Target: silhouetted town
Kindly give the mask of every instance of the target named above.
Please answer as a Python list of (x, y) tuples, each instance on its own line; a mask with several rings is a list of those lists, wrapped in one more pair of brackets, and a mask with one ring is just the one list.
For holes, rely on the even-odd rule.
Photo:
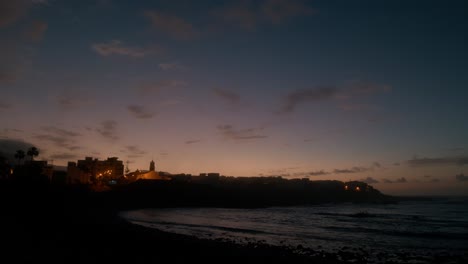
[(69, 161), (66, 170), (58, 170), (46, 161), (33, 160), (39, 153), (37, 148), (33, 147), (25, 151), (19, 149), (15, 155), (17, 160), (16, 164), (2, 157), (1, 180), (21, 184), (38, 184), (58, 186), (73, 186), (96, 192), (111, 191), (112, 195), (119, 196), (115, 200), (130, 207), (151, 206), (239, 206), (244, 207), (259, 206), (305, 204), (324, 202), (364, 201), (369, 202), (384, 202), (389, 200), (388, 196), (382, 194), (367, 183), (356, 181), (345, 182), (333, 180), (322, 180), (312, 181), (307, 178), (286, 179), (279, 176), (249, 177), (241, 177), (223, 176), (216, 172), (202, 173), (198, 175), (184, 174), (173, 174), (157, 170), (155, 162), (151, 160), (148, 165), (148, 170), (140, 170), (130, 171), (118, 157), (110, 157), (104, 160), (90, 157), (75, 161)]

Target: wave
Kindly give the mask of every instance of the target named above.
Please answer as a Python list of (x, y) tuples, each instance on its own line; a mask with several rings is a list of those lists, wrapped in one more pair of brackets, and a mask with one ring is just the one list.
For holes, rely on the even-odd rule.
[(330, 226), (325, 226), (324, 229), (332, 230), (337, 231), (348, 233), (369, 233), (373, 234), (394, 236), (403, 237), (410, 237), (429, 238), (448, 239), (463, 240), (467, 240), (468, 236), (468, 233), (459, 233), (437, 232), (420, 232), (410, 231), (390, 230), (386, 230), (370, 228), (360, 227), (352, 227)]

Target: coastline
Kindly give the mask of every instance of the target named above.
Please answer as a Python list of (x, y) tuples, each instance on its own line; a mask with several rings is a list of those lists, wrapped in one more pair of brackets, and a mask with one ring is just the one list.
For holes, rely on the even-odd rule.
[(408, 260), (415, 260), (419, 263), (463, 263), (466, 259), (447, 254), (435, 257), (382, 254), (379, 260), (369, 260), (369, 253), (357, 248), (344, 249), (337, 252), (329, 252), (319, 249), (309, 249), (298, 246), (294, 248), (286, 246), (273, 246), (260, 243), (237, 244), (231, 241), (202, 239), (184, 235), (169, 233), (133, 224), (121, 218), (119, 212), (127, 209), (111, 202), (114, 197), (103, 193), (94, 193), (82, 190), (76, 190), (24, 188), (7, 188), (1, 188), (1, 197), (3, 201), (10, 201), (2, 207), (5, 217), (1, 218), (3, 254), (0, 258), (4, 263), (29, 263), (33, 262), (62, 263), (108, 263), (112, 262), (147, 263), (156, 263), (162, 261), (205, 261), (266, 261), (273, 263), (404, 263)]

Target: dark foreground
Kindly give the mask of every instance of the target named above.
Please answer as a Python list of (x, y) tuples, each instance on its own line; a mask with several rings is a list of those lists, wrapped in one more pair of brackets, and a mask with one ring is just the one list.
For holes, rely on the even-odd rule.
[[(94, 193), (77, 189), (49, 188), (38, 190), (34, 188), (7, 186), (1, 186), (2, 211), (1, 224), (1, 247), (0, 263), (148, 263), (185, 262), (214, 261), (218, 262), (265, 261), (272, 263), (366, 263), (368, 254), (358, 249), (345, 249), (339, 252), (331, 253), (301, 248), (276, 247), (260, 244), (239, 245), (226, 241), (201, 240), (196, 238), (162, 232), (128, 223), (118, 217), (119, 205), (113, 202), (116, 197), (101, 193)], [(386, 254), (378, 262), (386, 263), (406, 263), (410, 261), (414, 263), (466, 263), (466, 257), (445, 255), (428, 257), (394, 256)]]

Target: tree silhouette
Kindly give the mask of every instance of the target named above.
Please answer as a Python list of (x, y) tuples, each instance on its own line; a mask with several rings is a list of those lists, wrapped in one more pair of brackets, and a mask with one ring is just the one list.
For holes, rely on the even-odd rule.
[(26, 155), (24, 151), (22, 150), (17, 150), (17, 151), (14, 156), (16, 160), (17, 158), (18, 160), (18, 164), (20, 164), (22, 159), (24, 159)]
[(31, 161), (33, 161), (34, 156), (38, 156), (39, 155), (39, 151), (36, 147), (32, 147), (27, 151), (27, 155), (31, 157)]

